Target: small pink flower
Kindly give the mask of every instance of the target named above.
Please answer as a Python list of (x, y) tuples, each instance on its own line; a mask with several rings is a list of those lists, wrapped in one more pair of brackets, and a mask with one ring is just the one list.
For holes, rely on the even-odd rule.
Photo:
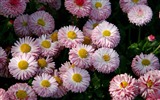
[(8, 95), (4, 89), (0, 88), (0, 100), (9, 100), (9, 99)]
[(155, 40), (155, 36), (151, 34), (151, 35), (148, 36), (148, 40), (152, 42), (153, 41)]

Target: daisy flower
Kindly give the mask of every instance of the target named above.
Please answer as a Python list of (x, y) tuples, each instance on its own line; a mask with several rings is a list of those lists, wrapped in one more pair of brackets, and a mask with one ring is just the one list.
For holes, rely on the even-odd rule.
[(133, 71), (135, 74), (135, 75), (139, 76), (143, 75), (149, 71), (151, 70), (155, 70), (160, 68), (159, 60), (158, 59), (155, 55), (151, 53), (149, 54), (145, 54), (141, 53), (140, 55), (137, 55), (133, 58), (131, 66)]
[(53, 0), (53, 1), (49, 3), (49, 5), (50, 7), (55, 9), (58, 10), (61, 8), (61, 0)]
[(24, 54), (22, 55), (16, 56), (11, 59), (10, 60), (9, 66), (8, 66), (10, 74), (12, 74), (14, 78), (18, 79), (19, 80), (26, 80), (32, 77), (36, 74), (37, 68), (37, 63), (35, 59), (36, 58), (30, 55)]
[(33, 88), (38, 95), (42, 97), (50, 97), (57, 91), (58, 85), (56, 82), (55, 78), (50, 75), (46, 73), (42, 73), (42, 75), (38, 75), (35, 77), (34, 78), (33, 83), (32, 81)]
[(133, 7), (132, 7), (130, 11), (128, 13), (128, 18), (130, 22), (138, 26), (142, 26), (145, 25), (151, 21), (153, 15), (152, 10), (149, 6), (145, 5), (137, 5)]
[(31, 35), (31, 33), (29, 29), (28, 24), (29, 15), (27, 13), (26, 15), (22, 15), (17, 17), (16, 18), (14, 21), (14, 27), (15, 33), (19, 36), (24, 37), (22, 36), (27, 36)]
[(61, 44), (67, 48), (77, 47), (76, 46), (77, 44), (81, 44), (84, 40), (84, 36), (81, 30), (80, 31), (78, 27), (69, 25), (70, 26), (66, 26), (59, 29), (58, 34), (58, 40)]
[(91, 0), (65, 0), (65, 6), (68, 11), (72, 14), (75, 15), (80, 18), (80, 17), (84, 17), (89, 15), (91, 8)]
[(123, 12), (128, 13), (131, 8), (137, 5), (147, 5), (147, 0), (120, 0), (119, 3), (120, 4), (120, 8), (121, 8)]
[(53, 18), (48, 12), (42, 11), (38, 11), (34, 13), (29, 16), (29, 21), (28, 22), (29, 28), (31, 31), (32, 32), (37, 35), (40, 36), (43, 34), (49, 34), (53, 32), (51, 31), (53, 31), (55, 27), (55, 23)]
[(4, 68), (4, 66), (6, 63), (7, 59), (7, 55), (3, 48), (1, 46), (0, 49), (0, 69)]
[(1, 0), (0, 7), (0, 14), (6, 17), (8, 17), (12, 18), (24, 13), (24, 12), (26, 8), (26, 4), (25, 0)]
[(152, 35), (150, 35), (147, 37), (148, 41), (154, 42), (153, 41), (155, 40), (155, 36), (151, 34)]
[(52, 42), (52, 40), (47, 38), (47, 35), (43, 35), (36, 40), (39, 45), (40, 49), (40, 51), (41, 55), (46, 57), (49, 56), (55, 56), (57, 53), (59, 49), (59, 45), (55, 42)]
[(94, 44), (98, 47), (102, 47), (113, 48), (117, 46), (120, 40), (120, 34), (117, 27), (113, 24), (106, 21), (104, 21), (98, 25), (94, 29), (92, 32), (92, 36), (91, 36), (93, 44)]
[(8, 96), (10, 99), (8, 100), (37, 100), (37, 96), (34, 91), (31, 87), (32, 86), (27, 85), (29, 84), (23, 83), (17, 83), (9, 87), (7, 92)]
[(87, 70), (76, 67), (74, 68), (69, 69), (66, 73), (65, 72), (62, 78), (63, 82), (63, 84), (67, 89), (72, 91), (73, 92), (78, 93), (78, 92), (80, 93), (85, 91), (89, 85), (90, 80), (90, 76)]
[(39, 53), (39, 48), (38, 44), (35, 40), (34, 38), (27, 36), (28, 37), (21, 38), (20, 37), (18, 41), (16, 41), (16, 44), (15, 42), (13, 47), (12, 45), (11, 51), (13, 57), (14, 55), (14, 57), (19, 55), (26, 54), (37, 57)]
[(150, 71), (143, 75), (142, 77), (141, 75), (139, 79), (138, 79), (140, 94), (141, 94), (143, 98), (147, 98), (154, 94), (153, 98), (154, 97), (155, 97), (159, 95), (159, 92), (158, 92), (160, 89), (160, 71), (156, 70), (152, 70), (154, 71)]
[(119, 64), (120, 62), (118, 53), (114, 50), (110, 48), (98, 48), (100, 49), (96, 50), (92, 56), (92, 64), (97, 71), (100, 72), (105, 73), (109, 73), (115, 71), (119, 66)]
[(89, 15), (89, 16), (91, 19), (100, 20), (98, 21), (103, 20), (104, 20), (110, 16), (111, 14), (111, 2), (110, 4), (109, 0), (91, 0), (92, 4), (91, 11)]
[(55, 63), (53, 61), (51, 57), (48, 56), (45, 58), (42, 57), (37, 60), (38, 64), (38, 68), (39, 66), (37, 73), (39, 74), (46, 73), (50, 74), (54, 72), (55, 67)]
[(138, 86), (137, 81), (134, 77), (133, 79), (132, 76), (128, 75), (126, 73), (124, 74), (117, 75), (110, 81), (109, 90), (110, 94), (113, 100), (133, 100), (138, 94)]
[(78, 67), (83, 68), (89, 68), (90, 65), (91, 67), (91, 57), (94, 51), (93, 47), (89, 45), (80, 44), (78, 45), (76, 46), (78, 47), (70, 49), (69, 54), (69, 59), (71, 63)]
[(9, 97), (7, 93), (4, 89), (0, 88), (0, 100), (9, 100)]

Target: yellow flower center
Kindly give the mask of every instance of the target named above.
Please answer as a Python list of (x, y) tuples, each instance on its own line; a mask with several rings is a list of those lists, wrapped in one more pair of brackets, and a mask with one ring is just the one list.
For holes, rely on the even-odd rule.
[(52, 33), (50, 37), (53, 42), (56, 41), (58, 41), (58, 32), (53, 32), (55, 33)]
[(41, 46), (43, 46), (45, 48), (50, 48), (51, 46), (51, 45), (50, 41), (44, 40), (43, 42), (42, 40)]
[(77, 36), (75, 32), (73, 31), (69, 31), (67, 35), (69, 37), (67, 38), (74, 39), (77, 37)]
[(110, 36), (111, 34), (111, 32), (107, 30), (106, 30), (104, 31), (103, 32), (103, 36)]
[(99, 23), (95, 23), (91, 26), (93, 26), (93, 30), (98, 24)]
[(82, 76), (79, 74), (77, 73), (72, 76), (73, 81), (78, 82), (78, 83), (82, 81)]
[(153, 84), (153, 81), (149, 80), (147, 82), (147, 87), (151, 88)]
[(108, 54), (104, 54), (106, 55), (103, 55), (103, 58), (106, 62), (110, 60), (110, 56)]
[(59, 85), (62, 85), (62, 81), (59, 77), (55, 76), (54, 77), (56, 81)]
[(73, 63), (70, 67), (69, 65), (69, 68), (74, 68), (75, 66)]
[(45, 21), (42, 19), (38, 19), (37, 24), (41, 26), (45, 26)]
[(83, 44), (85, 44), (89, 45), (91, 43), (91, 39), (89, 37), (85, 36), (84, 39)]
[(88, 56), (88, 52), (84, 49), (80, 49), (78, 52), (78, 55), (82, 58), (86, 58)]
[(38, 59), (38, 63), (39, 67), (44, 68), (47, 66), (47, 63), (45, 59), (43, 57), (42, 59)]
[(48, 80), (42, 80), (41, 85), (44, 87), (50, 87), (51, 84), (50, 83)]
[(31, 47), (27, 44), (25, 43), (21, 45), (20, 48), (21, 52), (26, 53), (30, 52), (31, 51)]
[(25, 22), (22, 22), (23, 27), (24, 26), (27, 26), (28, 25), (27, 22), (23, 21)]
[(97, 9), (102, 7), (102, 4), (100, 2), (96, 2), (95, 5), (95, 6)]
[(16, 93), (16, 96), (17, 98), (22, 100), (23, 99), (27, 98), (27, 96), (28, 96), (26, 91), (22, 90), (18, 90)]
[(132, 0), (132, 2), (137, 3), (140, 1), (138, 0)]
[(142, 65), (146, 66), (150, 65), (150, 61), (147, 59), (143, 59), (141, 63), (142, 63)]
[(120, 88), (124, 88), (128, 86), (128, 82), (124, 81), (123, 80), (120, 84)]
[(28, 63), (27, 61), (23, 60), (21, 60), (18, 64), (19, 69), (23, 70), (27, 69), (29, 64)]

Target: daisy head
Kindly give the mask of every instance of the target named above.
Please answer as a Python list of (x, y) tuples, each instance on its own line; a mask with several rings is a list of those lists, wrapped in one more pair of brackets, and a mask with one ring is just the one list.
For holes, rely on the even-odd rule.
[(108, 21), (104, 21), (101, 23), (96, 27), (95, 28), (92, 32), (92, 36), (91, 36), (93, 44), (94, 44), (98, 47), (102, 47), (113, 48), (117, 46), (120, 40), (120, 34), (117, 27), (111, 23), (107, 22)]
[(0, 6), (0, 14), (6, 17), (8, 17), (12, 18), (24, 13), (24, 12), (26, 8), (26, 4), (25, 0), (1, 0), (0, 3), (1, 1)]
[(34, 78), (33, 82), (32, 83), (34, 91), (40, 96), (43, 97), (50, 97), (57, 91), (58, 85), (56, 82), (55, 78), (50, 75), (46, 73), (42, 73), (42, 75), (38, 75), (35, 77)]
[(11, 50), (12, 56), (16, 56), (24, 54), (26, 54), (37, 57), (39, 53), (39, 48), (38, 44), (35, 40), (34, 38), (27, 36), (23, 38), (19, 38), (18, 42), (17, 40), (15, 44), (14, 42), (14, 46), (12, 46)]
[(140, 55), (136, 55), (135, 58), (133, 58), (131, 66), (133, 71), (135, 74), (135, 75), (139, 76), (143, 75), (149, 71), (151, 70), (155, 70), (160, 68), (159, 60), (158, 59), (155, 55), (151, 53), (152, 54), (145, 54), (141, 53)]
[(148, 41), (154, 42), (153, 41), (155, 40), (155, 36), (151, 34), (152, 35), (150, 35), (147, 37)]
[(61, 0), (53, 0), (53, 1), (49, 3), (49, 5), (50, 7), (55, 9), (58, 10), (61, 8)]
[(90, 76), (87, 70), (76, 67), (74, 68), (69, 69), (66, 73), (65, 72), (62, 78), (63, 82), (63, 84), (67, 89), (72, 91), (73, 92), (78, 93), (78, 92), (80, 93), (85, 91), (89, 85), (90, 80)]
[(91, 0), (92, 4), (91, 11), (89, 15), (89, 16), (91, 19), (100, 20), (98, 21), (103, 20), (104, 20), (110, 16), (111, 14), (111, 2), (110, 4), (109, 0)]
[(38, 11), (34, 13), (29, 16), (29, 23), (28, 21), (29, 28), (32, 32), (38, 36), (41, 36), (43, 34), (48, 34), (52, 33), (53, 29), (54, 31), (55, 25), (54, 20), (52, 16), (47, 12), (43, 11)]
[(3, 48), (1, 46), (0, 48), (0, 69), (2, 69), (6, 63), (7, 61), (7, 55)]
[(121, 8), (123, 12), (128, 13), (131, 8), (137, 5), (144, 5), (142, 4), (147, 5), (147, 0), (121, 0), (119, 1), (120, 7)]
[(28, 24), (29, 15), (27, 14), (25, 15), (21, 15), (17, 17), (16, 18), (14, 21), (14, 29), (16, 34), (21, 37), (26, 36), (32, 35), (31, 34), (31, 33), (29, 29)]
[(91, 67), (91, 57), (94, 51), (93, 47), (89, 45), (80, 44), (78, 45), (76, 46), (78, 47), (70, 49), (69, 54), (69, 58), (70, 62), (77, 66), (77, 67), (84, 68), (89, 68), (90, 65)]
[(138, 90), (137, 81), (134, 77), (133, 79), (132, 76), (128, 75), (126, 73), (124, 74), (117, 75), (110, 81), (109, 90), (110, 94), (113, 100), (133, 100), (138, 94)]
[(9, 100), (9, 97), (7, 93), (4, 89), (0, 88), (0, 100)]
[[(147, 98), (151, 97), (151, 95), (155, 95), (151, 98), (157, 97), (159, 96), (160, 98), (160, 92), (159, 94), (160, 86), (160, 71), (158, 70), (152, 70), (154, 71), (150, 71), (141, 76), (140, 77), (138, 80), (139, 87), (140, 93), (142, 96), (142, 97), (146, 99)], [(153, 99), (149, 99), (151, 100)], [(156, 98), (155, 100), (157, 100)]]
[(97, 71), (100, 72), (105, 73), (109, 73), (115, 71), (119, 66), (119, 64), (120, 62), (118, 53), (114, 50), (109, 48), (98, 48), (100, 49), (96, 50), (92, 56), (92, 64)]
[(26, 80), (32, 77), (36, 74), (37, 70), (37, 63), (35, 59), (36, 58), (32, 56), (27, 54), (23, 54), (23, 55), (16, 56), (11, 59), (8, 67), (9, 69), (10, 74), (12, 74), (14, 78), (18, 79), (19, 80)]
[(75, 15), (80, 18), (80, 17), (84, 17), (89, 15), (91, 8), (91, 0), (65, 0), (65, 6), (68, 11), (72, 14)]
[(75, 26), (64, 26), (66, 27), (61, 27), (63, 28), (59, 29), (58, 34), (58, 40), (61, 44), (67, 48), (77, 47), (76, 46), (76, 45), (82, 43), (84, 40), (84, 36), (81, 30), (79, 30), (79, 28)]
[(9, 87), (8, 92), (7, 90), (8, 97), (9, 95), (9, 100), (37, 100), (37, 96), (34, 91), (31, 87), (32, 86), (27, 85), (29, 84), (23, 83), (17, 83)]
[(133, 7), (132, 7), (130, 11), (128, 13), (128, 18), (130, 22), (138, 26), (142, 26), (150, 22), (152, 18), (153, 14), (151, 8), (149, 6), (145, 5), (137, 5)]

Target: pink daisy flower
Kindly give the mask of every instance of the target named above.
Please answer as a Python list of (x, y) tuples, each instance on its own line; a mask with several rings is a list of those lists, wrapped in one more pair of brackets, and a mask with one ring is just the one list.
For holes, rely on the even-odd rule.
[(121, 0), (119, 1), (120, 7), (121, 8), (123, 12), (128, 13), (131, 8), (137, 5), (144, 5), (142, 4), (147, 5), (147, 0)]
[(0, 3), (1, 1), (0, 6), (0, 14), (6, 17), (11, 17), (9, 18), (15, 17), (21, 14), (23, 14), (26, 8), (26, 2), (23, 0), (1, 0)]
[(110, 4), (109, 0), (91, 0), (92, 4), (91, 11), (89, 15), (89, 16), (91, 19), (100, 20), (98, 21), (103, 20), (104, 20), (110, 16), (111, 14), (111, 2)]
[(55, 9), (58, 10), (61, 8), (61, 0), (53, 0), (53, 1), (49, 3), (49, 5), (50, 7)]
[(55, 42), (52, 42), (52, 40), (47, 38), (47, 35), (43, 35), (36, 40), (39, 45), (40, 49), (40, 51), (41, 55), (46, 57), (49, 56), (55, 56), (57, 53), (59, 49), (59, 45)]
[(146, 5), (137, 5), (133, 7), (132, 7), (130, 11), (128, 13), (128, 18), (130, 22), (138, 26), (142, 26), (145, 25), (151, 21), (153, 15), (152, 11), (150, 7)]
[(94, 51), (93, 47), (89, 45), (80, 44), (78, 45), (76, 46), (78, 47), (70, 49), (69, 54), (69, 58), (70, 62), (74, 64), (76, 66), (82, 68), (89, 68), (90, 65), (91, 67), (91, 57)]
[(113, 100), (132, 100), (137, 96), (139, 92), (138, 91), (137, 81), (134, 77), (133, 79), (132, 76), (126, 74), (126, 73), (124, 74), (117, 75), (110, 81), (109, 90), (110, 94)]
[(18, 41), (15, 42), (17, 43), (14, 43), (14, 47), (13, 45), (11, 49), (12, 56), (14, 56), (14, 57), (19, 55), (26, 54), (37, 57), (39, 53), (39, 49), (40, 51), (38, 44), (35, 40), (34, 38), (27, 36), (28, 37), (21, 38), (20, 37)]
[(27, 85), (29, 84), (23, 83), (17, 83), (13, 85), (8, 89), (7, 94), (9, 95), (7, 96), (11, 99), (8, 100), (37, 100), (37, 96), (34, 91), (31, 87), (32, 86)]
[(155, 91), (154, 93), (149, 93), (147, 97), (146, 96), (146, 100), (160, 100), (160, 90), (157, 90), (159, 91)]
[(46, 73), (42, 73), (42, 75), (39, 75), (35, 77), (34, 78), (33, 83), (32, 81), (33, 88), (38, 95), (42, 97), (50, 97), (57, 91), (58, 85), (56, 82), (55, 78), (50, 75)]
[(91, 36), (93, 44), (94, 44), (98, 47), (102, 47), (113, 48), (117, 46), (120, 40), (120, 34), (117, 27), (111, 23), (107, 22), (108, 21), (104, 21), (101, 23), (96, 27), (94, 29), (92, 32), (92, 36)]
[(77, 47), (76, 46), (77, 44), (81, 44), (84, 40), (84, 36), (81, 30), (79, 30), (79, 28), (75, 26), (69, 26), (71, 25), (63, 27), (60, 29), (59, 28), (58, 35), (58, 40), (61, 44), (67, 48)]
[(155, 40), (155, 36), (151, 34), (151, 35), (148, 36), (147, 39), (152, 42), (153, 41)]
[(47, 56), (48, 57), (44, 58), (43, 57), (38, 59), (37, 61), (38, 63), (39, 68), (38, 69), (37, 73), (39, 74), (46, 73), (50, 74), (54, 72), (55, 67), (55, 63), (53, 61), (51, 57)]
[(115, 71), (119, 66), (119, 64), (120, 62), (118, 53), (114, 50), (109, 48), (98, 48), (100, 49), (96, 50), (92, 56), (92, 64), (97, 71), (100, 72), (105, 73), (109, 73)]
[(37, 63), (34, 57), (30, 55), (24, 54), (22, 55), (21, 55), (14, 57), (10, 60), (9, 66), (8, 66), (10, 74), (12, 74), (14, 78), (15, 78), (19, 80), (26, 80), (32, 77), (36, 74), (37, 68)]
[(141, 53), (140, 55), (136, 55), (135, 58), (133, 58), (131, 66), (133, 71), (135, 74), (135, 75), (139, 76), (143, 75), (149, 71), (151, 70), (155, 70), (160, 68), (159, 60), (158, 59), (155, 55), (151, 53), (152, 54), (145, 54)]
[(21, 37), (26, 36), (32, 35), (31, 34), (31, 33), (29, 29), (28, 24), (29, 15), (27, 13), (26, 15), (22, 15), (17, 17), (14, 21), (14, 29), (16, 34)]
[(84, 17), (89, 15), (91, 8), (91, 0), (65, 0), (65, 6), (68, 11), (72, 14), (75, 15), (80, 18), (80, 17)]
[(152, 71), (150, 71), (143, 75), (142, 77), (141, 75), (139, 79), (138, 79), (140, 94), (141, 94), (143, 98), (148, 98), (153, 95), (155, 95), (151, 98), (157, 97), (155, 96), (159, 97), (158, 96), (160, 97), (160, 93), (158, 92), (160, 89), (160, 71), (156, 70)]
[(9, 96), (8, 95), (4, 89), (0, 88), (0, 100), (9, 100)]
[(47, 12), (43, 11), (38, 11), (34, 13), (29, 16), (29, 22), (28, 20), (29, 29), (35, 34), (39, 36), (41, 36), (43, 34), (48, 34), (52, 33), (53, 29), (54, 31), (55, 25), (54, 20), (52, 16)]
[(3, 48), (1, 46), (0, 49), (0, 69), (4, 68), (4, 66), (6, 63), (7, 59), (7, 55)]
[(74, 68), (69, 69), (66, 73), (65, 72), (62, 78), (63, 82), (63, 84), (67, 89), (72, 91), (73, 92), (77, 93), (80, 92), (80, 93), (85, 91), (89, 85), (90, 80), (90, 76), (87, 70), (76, 67)]

